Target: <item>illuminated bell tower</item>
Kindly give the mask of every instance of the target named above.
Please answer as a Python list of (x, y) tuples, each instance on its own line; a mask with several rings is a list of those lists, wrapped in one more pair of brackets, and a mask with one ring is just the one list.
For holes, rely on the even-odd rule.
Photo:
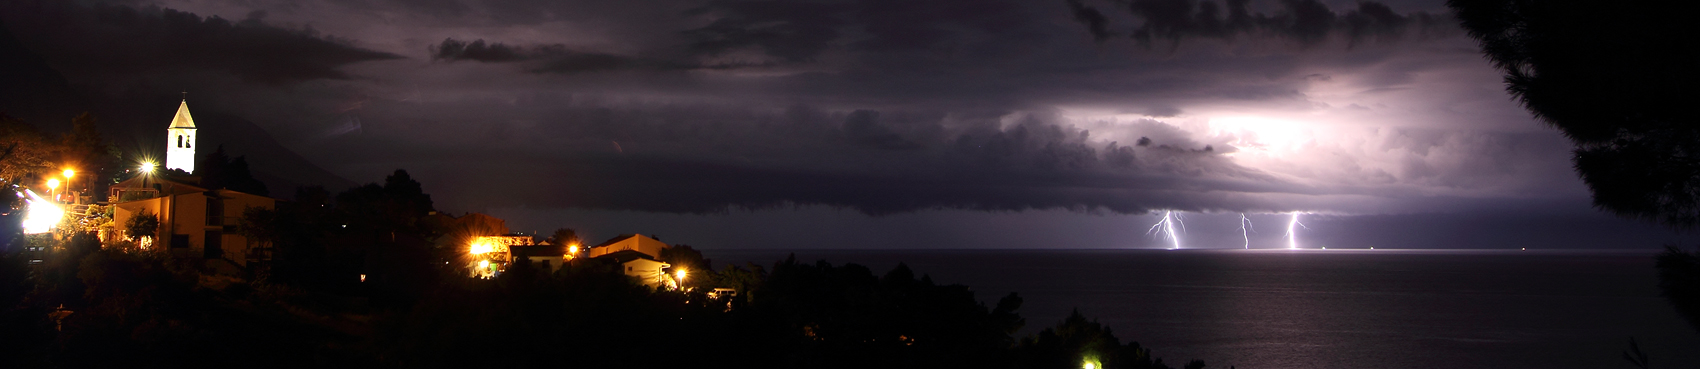
[(185, 99), (180, 105), (168, 130), (168, 147), (165, 166), (168, 169), (180, 169), (190, 173), (194, 172), (196, 136), (196, 127), (188, 109)]

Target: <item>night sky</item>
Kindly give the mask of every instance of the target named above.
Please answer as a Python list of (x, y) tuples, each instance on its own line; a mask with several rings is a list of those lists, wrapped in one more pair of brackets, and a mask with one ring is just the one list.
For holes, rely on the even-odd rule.
[(1287, 247), (1288, 212), (1303, 212), (1299, 246), (1350, 248), (1653, 248), (1684, 237), (1674, 231), (1598, 213), (1570, 166), (1568, 140), (1532, 118), (1504, 92), (1502, 80), (1439, 1), (1061, 1), (586, 1), (520, 0), (59, 1), (13, 0), (0, 5), (0, 18), (19, 52), (4, 58), (15, 87), (3, 108), (50, 131), (63, 130), (72, 112), (95, 111), (115, 142), (133, 153), (164, 152), (160, 136), (184, 91), (203, 133), (202, 153), (219, 144), (250, 159), (269, 183), (320, 183), (337, 190), (406, 168), (432, 194), (439, 211), (490, 213), (521, 232), (573, 227), (595, 241), (623, 233), (644, 233), (703, 248), (1158, 248), (1170, 244), (1145, 233), (1165, 210), (1185, 213), (1187, 248), (1244, 248), (1240, 212), (1251, 218), (1250, 248)]

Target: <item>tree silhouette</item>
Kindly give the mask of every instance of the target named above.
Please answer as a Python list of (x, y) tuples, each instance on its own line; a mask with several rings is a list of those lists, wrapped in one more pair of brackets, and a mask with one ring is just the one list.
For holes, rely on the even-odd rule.
[(1700, 52), (1700, 32), (1694, 32), (1685, 12), (1687, 2), (1671, 1), (1609, 2), (1567, 0), (1448, 0), (1448, 6), (1453, 9), (1470, 35), (1479, 41), (1487, 58), (1504, 73), (1507, 91), (1539, 120), (1560, 129), (1575, 145), (1573, 160), (1577, 172), (1592, 191), (1594, 206), (1625, 217), (1653, 220), (1681, 228), (1700, 226), (1700, 126), (1690, 108), (1700, 76), (1692, 64)]
[(196, 175), (200, 176), (200, 186), (210, 189), (227, 189), (257, 195), (266, 196), (270, 193), (264, 183), (254, 178), (251, 173), (250, 167), (244, 156), (239, 156), (234, 159), (230, 158), (224, 149), (223, 145), (219, 145), (214, 152), (204, 157), (196, 163)]
[(129, 219), (125, 225), (125, 229), (132, 238), (139, 240), (143, 238), (153, 239), (160, 225), (159, 217), (145, 209)]
[[(1487, 58), (1504, 73), (1507, 91), (1540, 120), (1560, 129), (1575, 145), (1573, 160), (1575, 169), (1592, 192), (1595, 207), (1629, 218), (1652, 220), (1681, 229), (1700, 226), (1700, 124), (1690, 108), (1700, 73), (1691, 65), (1700, 53), (1700, 32), (1695, 32), (1688, 18), (1690, 3), (1677, 1), (1479, 0), (1448, 0), (1448, 6), (1453, 9), (1470, 35), (1479, 41)], [(1656, 258), (1662, 295), (1699, 331), (1700, 324), (1700, 254), (1685, 253), (1673, 245)], [(1632, 341), (1630, 351), (1623, 356), (1634, 365), (1647, 367), (1647, 358)]]

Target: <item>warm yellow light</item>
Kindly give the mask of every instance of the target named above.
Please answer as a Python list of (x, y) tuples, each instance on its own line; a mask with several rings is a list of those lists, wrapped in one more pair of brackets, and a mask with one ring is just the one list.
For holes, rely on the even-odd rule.
[(491, 263), (487, 260), (480, 260), (478, 264), (478, 268), (482, 270), (488, 269), (490, 264)]
[(681, 283), (685, 280), (687, 275), (687, 271), (684, 269), (680, 269), (676, 271), (676, 281), (681, 282)]
[(60, 183), (58, 179), (54, 178), (52, 179), (48, 179), (46, 183), (47, 186), (51, 189), (56, 189), (59, 185)]
[(579, 246), (575, 244), (568, 247), (568, 254), (573, 255), (575, 255), (579, 253)]
[(151, 173), (155, 171), (156, 164), (152, 162), (143, 162), (139, 169), (144, 173)]
[(33, 234), (46, 233), (59, 223), (64, 214), (64, 210), (58, 207), (52, 202), (42, 198), (32, 191), (26, 190), (28, 207), (25, 217), (21, 224), (24, 234)]
[(493, 245), (487, 242), (478, 242), (474, 243), (470, 246), (469, 253), (473, 255), (479, 255), (491, 252), (493, 251)]
[(1085, 362), (1083, 365), (1083, 369), (1096, 369), (1096, 365), (1094, 363), (1090, 362)]
[(64, 177), (68, 180), (74, 177), (75, 171), (71, 169), (64, 169), (62, 173)]

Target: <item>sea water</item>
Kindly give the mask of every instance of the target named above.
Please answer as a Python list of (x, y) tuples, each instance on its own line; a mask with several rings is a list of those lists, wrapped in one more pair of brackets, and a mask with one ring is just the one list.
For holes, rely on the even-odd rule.
[(800, 262), (862, 263), (880, 274), (901, 262), (941, 283), (969, 285), (988, 306), (1007, 293), (1018, 292), (1026, 301), (1019, 313), (1028, 321), (1022, 336), (1056, 324), (1074, 308), (1112, 328), (1123, 341), (1137, 341), (1173, 365), (1200, 358), (1216, 368), (1629, 368), (1621, 356), (1633, 336), (1656, 368), (1700, 368), (1700, 336), (1658, 294), (1652, 250), (1606, 251), (1159, 250), (703, 250), (716, 266), (754, 262), (767, 266), (793, 252)]

